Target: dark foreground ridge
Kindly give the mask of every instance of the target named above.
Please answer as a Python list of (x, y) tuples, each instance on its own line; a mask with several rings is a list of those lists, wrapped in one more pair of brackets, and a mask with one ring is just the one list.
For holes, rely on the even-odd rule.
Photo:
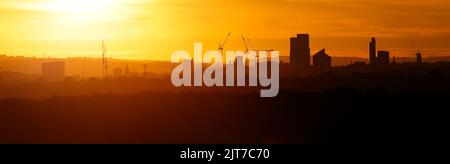
[(450, 124), (448, 105), (449, 91), (409, 92), (362, 91), (341, 87), (327, 90), (321, 93), (306, 93), (282, 91), (278, 97), (270, 99), (261, 99), (257, 93), (229, 93), (185, 92), (171, 93), (153, 92), (131, 95), (114, 95), (110, 94), (100, 95), (65, 97), (54, 97), (46, 100), (6, 99), (0, 101), (0, 143), (7, 143), (196, 143), (343, 143), (448, 143), (450, 135), (448, 128)]

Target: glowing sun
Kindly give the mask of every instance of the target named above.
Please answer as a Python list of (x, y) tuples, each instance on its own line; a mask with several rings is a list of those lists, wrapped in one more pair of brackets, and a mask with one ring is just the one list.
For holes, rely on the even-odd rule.
[(115, 3), (116, 0), (51, 0), (48, 4), (47, 2), (46, 8), (49, 10), (66, 13), (75, 14), (102, 14), (106, 12), (109, 12)]

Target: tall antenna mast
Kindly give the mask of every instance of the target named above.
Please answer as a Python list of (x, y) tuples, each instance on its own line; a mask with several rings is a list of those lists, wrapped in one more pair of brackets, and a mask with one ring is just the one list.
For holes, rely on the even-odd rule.
[(107, 78), (107, 74), (108, 72), (107, 73), (108, 68), (107, 57), (106, 51), (106, 47), (104, 43), (104, 40), (102, 40), (102, 61), (103, 77), (106, 78)]

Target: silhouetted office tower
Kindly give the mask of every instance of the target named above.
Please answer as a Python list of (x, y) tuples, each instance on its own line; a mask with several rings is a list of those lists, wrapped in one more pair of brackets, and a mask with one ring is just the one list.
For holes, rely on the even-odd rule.
[(376, 52), (377, 54), (376, 45), (376, 40), (375, 38), (371, 38), (371, 40), (369, 44), (369, 54), (370, 64), (376, 64), (377, 62), (377, 56)]
[(290, 61), (291, 65), (300, 66), (310, 66), (310, 54), (309, 39), (309, 35), (307, 34), (298, 34), (297, 37), (294, 37), (290, 39)]
[(378, 51), (378, 64), (383, 65), (389, 65), (390, 63), (390, 57), (389, 57), (390, 55), (388, 51)]
[(417, 64), (421, 64), (423, 61), (422, 62), (423, 58), (422, 60), (422, 55), (420, 52), (416, 54), (416, 62)]
[(61, 61), (58, 61), (54, 62), (42, 63), (41, 72), (42, 70), (42, 76), (46, 78), (47, 80), (52, 81), (60, 81), (64, 79), (65, 77), (65, 62)]
[(313, 57), (313, 63), (314, 67), (320, 70), (320, 73), (323, 73), (327, 71), (331, 68), (331, 60), (332, 60), (331, 56), (327, 55), (324, 48), (322, 50), (316, 53)]

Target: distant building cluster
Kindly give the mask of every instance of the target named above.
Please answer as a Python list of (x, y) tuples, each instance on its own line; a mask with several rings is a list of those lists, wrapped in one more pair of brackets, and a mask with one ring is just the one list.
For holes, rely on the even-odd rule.
[(113, 78), (117, 78), (126, 77), (132, 76), (131, 75), (128, 65), (127, 65), (123, 68), (115, 68), (113, 71)]
[[(297, 34), (297, 36), (290, 39), (290, 62), (292, 66), (302, 69), (307, 69), (305, 68), (311, 67), (310, 61), (310, 51), (309, 34)], [(391, 59), (389, 51), (378, 51), (377, 48), (376, 38), (371, 38), (369, 45), (369, 65), (374, 66), (383, 66), (391, 64), (390, 59)], [(320, 51), (313, 55), (313, 63), (312, 68), (314, 68), (322, 73), (323, 73), (331, 69), (332, 65), (332, 60), (331, 56), (326, 53), (324, 48)], [(419, 51), (416, 55), (416, 63), (419, 64), (423, 63), (422, 55)], [(396, 64), (395, 58), (393, 58), (393, 64)], [(351, 63), (354, 64), (366, 64), (364, 63)]]
[(146, 64), (143, 65), (144, 71), (141, 73), (140, 73), (136, 71), (131, 71), (128, 65), (126, 65), (122, 68), (123, 67), (117, 67), (113, 69), (113, 73), (111, 78), (121, 78), (138, 77), (153, 77), (154, 75), (154, 74), (148, 71), (148, 65)]
[(389, 65), (390, 63), (390, 55), (389, 51), (377, 51), (376, 43), (376, 39), (374, 38), (372, 38), (369, 44), (369, 51), (370, 65)]
[[(290, 39), (290, 64), (296, 67), (310, 67), (311, 65), (310, 52), (310, 48), (309, 35), (307, 34), (298, 34), (297, 37), (294, 37)], [(325, 49), (322, 49), (313, 56), (313, 67), (317, 69), (322, 73), (327, 71), (331, 69), (332, 63), (332, 58), (327, 53), (326, 55)]]

